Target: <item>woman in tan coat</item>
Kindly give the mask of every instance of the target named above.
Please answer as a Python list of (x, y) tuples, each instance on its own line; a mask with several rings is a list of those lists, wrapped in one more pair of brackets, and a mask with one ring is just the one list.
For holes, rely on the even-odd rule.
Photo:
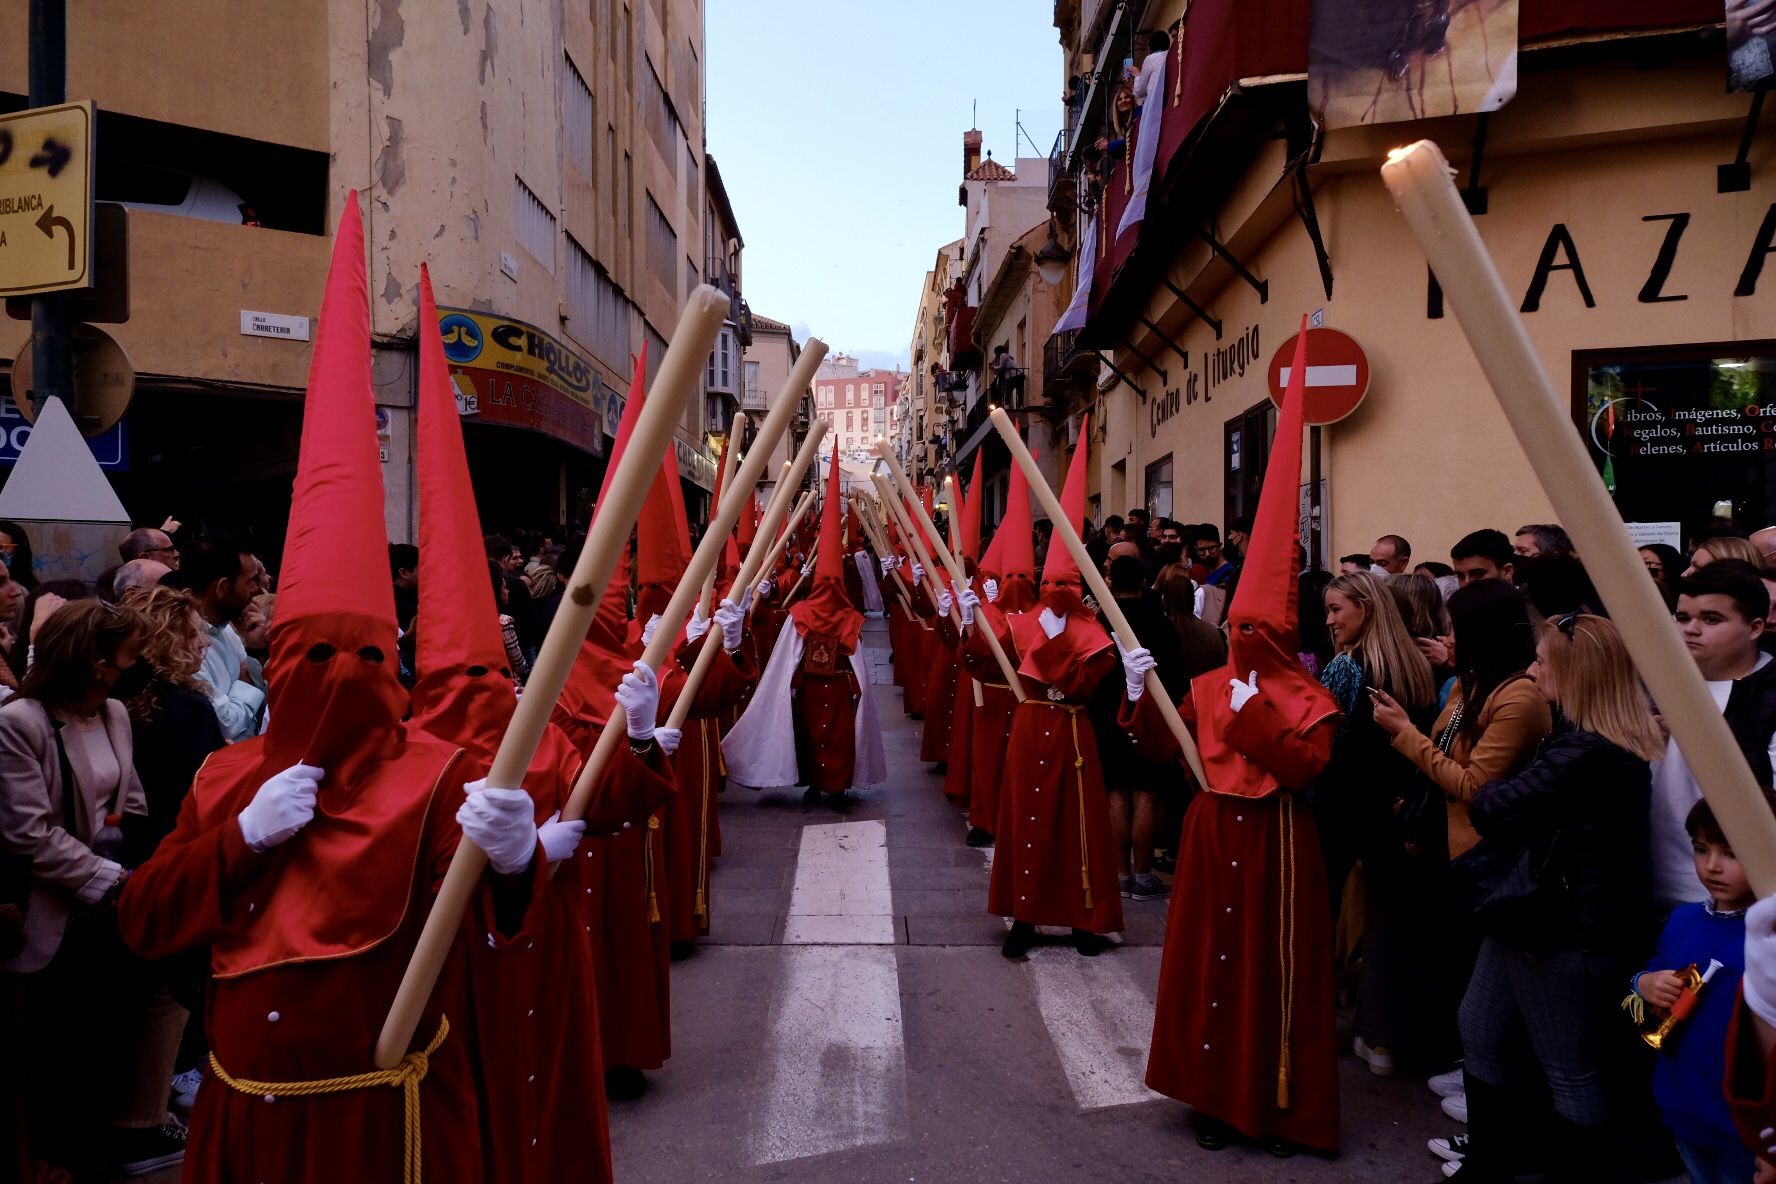
[[(1465, 585), (1448, 601), (1455, 634), (1456, 681), (1429, 735), (1418, 732), (1402, 707), (1382, 691), (1374, 695), (1374, 722), (1393, 737), (1392, 746), (1414, 764), (1441, 793), (1446, 825), (1436, 828), (1435, 796), (1424, 809), (1402, 802), (1400, 816), (1416, 815), (1416, 824), (1403, 827), (1405, 843), (1436, 873), (1479, 841), (1469, 818), (1469, 804), (1487, 781), (1514, 776), (1528, 766), (1552, 726), (1551, 708), (1528, 675), (1536, 644), (1526, 605), (1518, 590), (1506, 581), (1488, 579)], [(1454, 1050), (1454, 1018), (1478, 954), (1479, 936), (1442, 874), (1434, 878), (1444, 886), (1446, 929), (1422, 935), (1428, 948), (1442, 951), (1436, 971), (1435, 1014), (1445, 1018), (1444, 1038)], [(1432, 1078), (1432, 1088), (1445, 1096), (1444, 1112), (1465, 1122), (1459, 1069)]]

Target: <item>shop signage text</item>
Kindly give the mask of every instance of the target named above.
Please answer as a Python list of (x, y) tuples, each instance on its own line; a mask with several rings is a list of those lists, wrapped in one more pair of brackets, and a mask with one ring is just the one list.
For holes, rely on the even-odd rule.
[[(1549, 231), (1519, 309), (1525, 314), (1538, 312), (1555, 272), (1567, 272), (1586, 309), (1598, 305), (1585, 273), (1577, 241), (1565, 223), (1556, 223)], [(1644, 214), (1640, 221), (1649, 224), (1665, 223), (1659, 246), (1648, 261), (1646, 276), (1636, 296), (1640, 303), (1658, 303), (1688, 300), (1689, 294), (1667, 292), (1665, 288), (1692, 215), (1688, 212)], [(1755, 295), (1767, 257), (1776, 249), (1776, 203), (1770, 204), (1743, 264), (1733, 295), (1738, 298)], [(1438, 319), (1445, 315), (1443, 292), (1434, 275), (1428, 277), (1427, 318)]]
[(1248, 368), (1256, 368), (1259, 363), (1260, 329), (1255, 322), (1239, 332), (1228, 344), (1203, 351), (1200, 370), (1194, 367), (1184, 374), (1180, 386), (1166, 388), (1148, 401), (1150, 437), (1157, 437), (1158, 428), (1175, 415), (1184, 406), (1211, 402), (1213, 390), (1223, 382), (1244, 376)]
[(595, 455), (602, 451), (605, 425), (599, 379), (590, 362), (555, 337), (527, 323), (472, 310), (439, 308), (439, 326), (460, 412), (479, 421), (523, 427), (542, 432)]
[(310, 341), (310, 317), (248, 310), (240, 310), (241, 331), (242, 335), (269, 337), (276, 339)]

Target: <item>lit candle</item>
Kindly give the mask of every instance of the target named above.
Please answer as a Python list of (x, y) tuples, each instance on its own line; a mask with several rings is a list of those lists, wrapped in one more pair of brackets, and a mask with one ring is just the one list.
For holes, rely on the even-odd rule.
[(1390, 152), (1381, 176), (1417, 240), (1560, 521), (1573, 540), (1667, 726), (1760, 897), (1776, 892), (1776, 821), (1692, 658), (1567, 414), (1565, 398), (1554, 387), (1456, 189), (1448, 163), (1435, 143), (1423, 141)]

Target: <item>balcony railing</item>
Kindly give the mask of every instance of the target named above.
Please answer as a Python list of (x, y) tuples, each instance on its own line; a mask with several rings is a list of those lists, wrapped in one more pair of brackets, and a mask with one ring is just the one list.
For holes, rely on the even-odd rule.
[(747, 386), (743, 393), (741, 403), (742, 409), (748, 411), (763, 411), (768, 410), (767, 397), (764, 391), (755, 386)]
[(987, 388), (988, 400), (1009, 409), (1022, 409), (1025, 405), (1026, 371), (1020, 367), (1012, 367), (996, 371)]
[(1090, 371), (1093, 355), (1078, 349), (1078, 332), (1073, 329), (1052, 334), (1044, 345), (1044, 386), (1052, 388)]
[(1057, 196), (1071, 175), (1068, 166), (1071, 147), (1071, 139), (1076, 130), (1077, 109), (1068, 109), (1068, 124), (1059, 130), (1049, 156), (1049, 180), (1048, 197), (1050, 209), (1054, 208)]

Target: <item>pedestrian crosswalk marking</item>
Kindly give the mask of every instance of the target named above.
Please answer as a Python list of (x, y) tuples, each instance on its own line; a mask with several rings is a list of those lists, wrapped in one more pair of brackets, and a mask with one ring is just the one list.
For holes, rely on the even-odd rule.
[(785, 945), (895, 945), (898, 937), (893, 911), (886, 846), (886, 823), (880, 819), (836, 824), (805, 826), (802, 831), (794, 882), (782, 940)]
[(1154, 1002), (1150, 993), (1135, 980), (1127, 958), (1110, 955), (1089, 960), (1066, 948), (1037, 948), (1028, 954), (1038, 1007), (1078, 1107), (1089, 1110), (1134, 1104), (1161, 1098), (1143, 1083), (1151, 1036)]

